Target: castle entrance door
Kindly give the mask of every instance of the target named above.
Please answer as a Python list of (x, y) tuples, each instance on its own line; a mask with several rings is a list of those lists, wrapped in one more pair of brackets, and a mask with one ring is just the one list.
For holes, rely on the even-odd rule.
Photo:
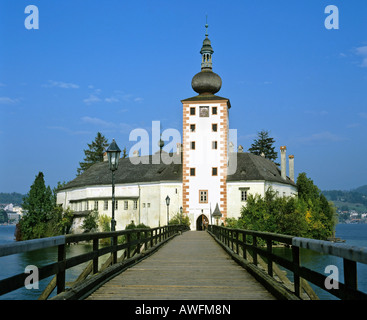
[(203, 231), (207, 229), (209, 222), (208, 218), (203, 214), (202, 214), (197, 218), (196, 225), (196, 230), (199, 231)]

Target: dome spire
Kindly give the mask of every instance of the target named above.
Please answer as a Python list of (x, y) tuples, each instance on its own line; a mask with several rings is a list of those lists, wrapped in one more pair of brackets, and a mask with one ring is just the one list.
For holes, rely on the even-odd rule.
[(212, 69), (212, 55), (214, 52), (214, 51), (211, 46), (211, 42), (208, 37), (208, 30), (207, 15), (206, 17), (206, 22), (205, 27), (206, 29), (205, 38), (203, 42), (203, 45), (200, 52), (202, 56), (201, 70), (202, 69)]
[(202, 56), (201, 71), (193, 77), (192, 82), (192, 86), (193, 90), (201, 95), (212, 95), (219, 91), (221, 87), (222, 83), (221, 78), (217, 74), (212, 71), (212, 55), (214, 51), (211, 45), (211, 42), (208, 37), (208, 25), (206, 20), (205, 26), (206, 30), (205, 37), (200, 53)]

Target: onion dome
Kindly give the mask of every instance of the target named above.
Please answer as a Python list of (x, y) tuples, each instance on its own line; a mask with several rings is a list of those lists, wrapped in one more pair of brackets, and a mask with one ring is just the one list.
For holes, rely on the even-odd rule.
[(222, 83), (221, 77), (212, 71), (212, 54), (215, 52), (212, 48), (210, 39), (208, 37), (208, 24), (205, 24), (206, 30), (205, 38), (203, 42), (203, 45), (200, 51), (202, 56), (201, 71), (194, 76), (192, 80), (192, 86), (193, 90), (201, 95), (214, 94), (220, 90)]

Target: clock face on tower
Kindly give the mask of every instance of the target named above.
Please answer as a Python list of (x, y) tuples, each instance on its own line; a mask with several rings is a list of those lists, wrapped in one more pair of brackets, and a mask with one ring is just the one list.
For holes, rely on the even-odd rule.
[(201, 117), (209, 117), (209, 106), (200, 106), (200, 110), (199, 115)]

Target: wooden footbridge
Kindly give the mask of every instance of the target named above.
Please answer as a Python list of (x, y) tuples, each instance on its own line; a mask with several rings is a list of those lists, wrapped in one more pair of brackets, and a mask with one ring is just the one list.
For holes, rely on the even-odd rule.
[[(359, 291), (357, 281), (357, 263), (367, 263), (367, 248), (351, 247), (347, 245), (275, 234), (228, 228), (210, 225), (208, 231), (188, 231), (187, 227), (179, 225), (146, 229), (137, 229), (109, 232), (62, 236), (14, 243), (0, 246), (0, 267), (2, 256), (57, 246), (58, 258), (56, 262), (38, 268), (39, 280), (54, 276), (39, 298), (48, 299), (52, 292), (56, 291), (51, 300), (73, 300), (77, 299), (98, 300), (229, 300), (319, 299), (310, 287), (309, 282), (329, 292), (340, 299), (367, 299), (366, 293)], [(334, 280), (332, 288), (326, 286), (328, 276), (300, 265), (300, 248), (312, 250), (337, 256), (343, 259), (344, 283)], [(5, 279), (0, 279), (0, 296), (24, 286), (28, 274), (18, 274)], [(91, 252), (71, 257), (67, 256), (67, 245), (88, 241), (93, 243)], [(66, 283), (66, 273), (70, 268), (88, 262), (84, 271), (71, 283)], [(288, 259), (275, 254), (273, 248), (275, 244), (288, 246), (292, 257)], [(101, 244), (102, 239), (108, 240), (109, 244)]]

